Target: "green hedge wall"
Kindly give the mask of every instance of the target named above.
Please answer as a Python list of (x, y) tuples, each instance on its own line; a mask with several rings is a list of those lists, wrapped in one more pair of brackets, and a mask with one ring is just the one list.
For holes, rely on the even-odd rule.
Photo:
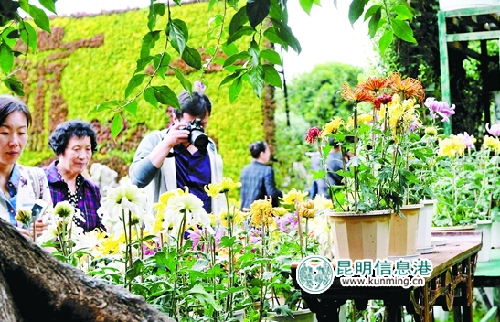
[[(89, 114), (90, 110), (103, 101), (123, 98), (124, 91), (135, 67), (140, 51), (143, 36), (147, 31), (147, 9), (135, 9), (127, 11), (110, 13), (97, 16), (58, 17), (51, 20), (52, 34), (39, 31), (37, 56), (30, 55), (27, 61), (18, 60), (17, 64), (26, 66), (17, 74), (25, 83), (26, 98), (36, 120), (31, 130), (30, 143), (20, 162), (27, 165), (39, 164), (53, 155), (47, 145), (47, 138), (52, 129), (60, 122), (71, 119), (80, 119), (100, 122), (102, 130), (99, 135), (101, 149), (94, 156), (93, 160), (104, 160), (123, 175), (127, 169), (126, 165), (130, 165), (136, 147), (145, 133), (155, 129), (163, 129), (168, 121), (163, 107), (156, 109), (140, 99), (137, 117), (128, 114), (124, 132), (115, 141), (111, 140), (109, 125), (111, 113)], [(228, 74), (224, 71), (214, 72), (202, 75), (198, 71), (187, 74), (192, 82), (203, 77), (203, 81), (208, 87), (206, 91), (214, 105), (207, 133), (218, 143), (219, 151), (224, 161), (224, 174), (238, 181), (240, 169), (251, 160), (247, 148), (252, 141), (264, 138), (264, 119), (260, 101), (246, 83), (237, 101), (231, 105), (228, 99), (228, 87), (217, 88), (220, 81)], [(190, 32), (188, 45), (197, 48), (206, 41), (208, 29), (207, 22), (213, 12), (207, 13), (208, 2), (172, 7), (172, 15), (186, 21)], [(174, 76), (166, 76), (166, 82), (177, 93), (182, 89)], [(156, 25), (161, 26), (167, 18), (163, 16)], [(172, 62), (179, 56), (171, 50)], [(162, 44), (161, 38), (157, 43), (159, 49)], [(176, 61), (176, 65), (182, 65), (182, 61)], [(157, 83), (165, 82), (159, 77)]]

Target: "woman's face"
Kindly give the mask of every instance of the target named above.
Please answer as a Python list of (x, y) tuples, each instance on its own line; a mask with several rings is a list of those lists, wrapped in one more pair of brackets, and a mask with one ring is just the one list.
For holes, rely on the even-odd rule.
[(7, 116), (4, 123), (0, 127), (0, 165), (5, 166), (14, 165), (22, 154), (27, 142), (27, 118), (25, 114), (21, 112), (13, 112)]
[(261, 151), (262, 160), (265, 162), (263, 163), (268, 163), (270, 161), (271, 155), (271, 151), (269, 145), (266, 145), (266, 149), (262, 152)]
[(76, 173), (80, 174), (86, 169), (92, 155), (91, 140), (89, 136), (80, 137), (72, 136), (69, 140), (68, 145), (65, 150), (63, 154), (59, 156), (59, 166), (63, 167), (67, 171), (72, 173)]

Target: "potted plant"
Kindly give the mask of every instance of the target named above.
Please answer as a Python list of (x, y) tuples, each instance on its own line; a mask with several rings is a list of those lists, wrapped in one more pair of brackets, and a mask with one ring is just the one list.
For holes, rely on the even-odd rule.
[[(335, 117), (320, 130), (316, 128), (309, 129), (306, 139), (309, 143), (316, 143), (324, 165), (325, 160), (332, 147), (328, 139), (333, 137), (345, 156), (349, 153), (352, 157), (344, 162), (344, 168), (335, 172), (344, 178), (343, 185), (329, 188), (329, 193), (333, 203), (333, 209), (327, 213), (331, 219), (335, 248), (335, 257), (355, 259), (384, 258), (388, 256), (389, 240), (389, 221), (392, 213), (404, 217), (401, 210), (408, 187), (408, 180), (413, 176), (406, 165), (408, 146), (402, 142), (411, 127), (418, 123), (418, 115), (416, 111), (416, 101), (423, 99), (423, 90), (418, 81), (410, 78), (402, 79), (398, 73), (393, 73), (387, 78), (371, 78), (351, 89), (345, 84), (342, 90), (342, 98), (355, 103), (353, 116), (346, 120)], [(314, 172), (315, 178), (325, 176), (327, 168)], [(354, 242), (362, 241), (368, 248), (363, 248), (356, 245), (348, 246)], [(365, 231), (364, 235), (352, 237), (351, 233)], [(364, 219), (369, 225), (359, 222)], [(368, 227), (373, 227), (372, 231), (367, 231)], [(359, 113), (362, 109), (367, 113)]]

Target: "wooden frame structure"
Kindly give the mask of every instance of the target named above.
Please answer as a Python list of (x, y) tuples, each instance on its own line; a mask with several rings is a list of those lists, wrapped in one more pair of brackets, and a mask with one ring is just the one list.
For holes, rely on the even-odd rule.
[[(452, 102), (450, 83), (449, 48), (453, 43), (466, 41), (481, 40), (498, 40), (500, 47), (500, 5), (491, 6), (468, 8), (438, 12), (438, 21), (441, 70), (441, 90), (442, 100), (448, 102)], [(450, 20), (456, 23), (461, 20), (467, 20), (472, 25), (484, 28), (474, 28), (469, 27), (467, 31), (450, 30), (448, 22)], [(477, 59), (485, 59), (484, 52), (480, 55), (471, 50), (464, 49), (465, 54)], [(444, 123), (444, 129), (446, 134), (451, 134), (451, 123)], [(487, 71), (487, 68), (482, 68), (482, 78)], [(476, 18), (481, 15), (480, 21)]]

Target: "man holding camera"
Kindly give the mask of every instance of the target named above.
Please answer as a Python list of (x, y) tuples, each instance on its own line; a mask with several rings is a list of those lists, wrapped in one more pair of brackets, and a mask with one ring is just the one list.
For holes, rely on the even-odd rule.
[(160, 195), (167, 191), (179, 188), (184, 189), (189, 187), (189, 192), (195, 195), (203, 201), (205, 210), (217, 214), (221, 210), (218, 200), (209, 198), (204, 188), (209, 183), (221, 182), (222, 178), (222, 160), (213, 141), (205, 134), (212, 105), (205, 93), (200, 91), (193, 91), (192, 98), (187, 91), (183, 91), (178, 96), (181, 109), (171, 114), (173, 123), (169, 128), (146, 135), (140, 144), (134, 156), (133, 162), (128, 171), (133, 184), (141, 188), (146, 187), (150, 205), (152, 210), (152, 203), (157, 202)]

